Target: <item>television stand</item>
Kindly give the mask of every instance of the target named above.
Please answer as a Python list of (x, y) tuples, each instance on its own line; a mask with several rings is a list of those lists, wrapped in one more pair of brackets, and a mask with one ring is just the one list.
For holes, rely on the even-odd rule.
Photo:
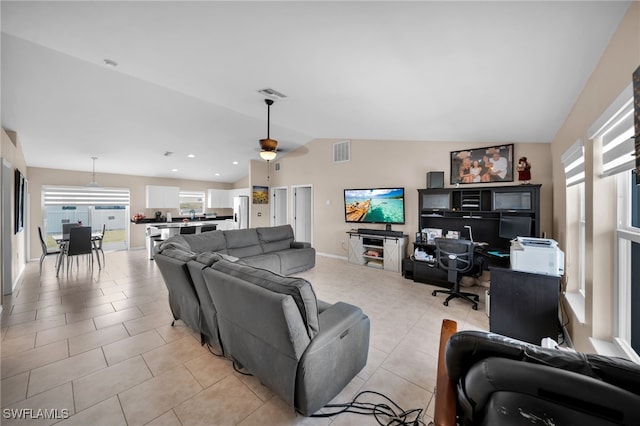
[[(349, 263), (397, 272), (401, 271), (402, 260), (404, 259), (407, 240), (407, 236), (398, 231), (375, 230), (359, 229), (356, 231), (351, 231), (346, 233), (349, 235), (348, 258)], [(396, 233), (400, 235), (385, 235), (380, 233)]]

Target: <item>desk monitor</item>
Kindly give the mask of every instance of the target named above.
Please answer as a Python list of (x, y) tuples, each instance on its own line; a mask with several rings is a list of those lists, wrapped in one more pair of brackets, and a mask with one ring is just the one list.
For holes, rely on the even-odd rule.
[(531, 217), (525, 216), (506, 216), (502, 215), (500, 219), (499, 228), (499, 237), (511, 240), (517, 237), (531, 237), (531, 229), (532, 221)]

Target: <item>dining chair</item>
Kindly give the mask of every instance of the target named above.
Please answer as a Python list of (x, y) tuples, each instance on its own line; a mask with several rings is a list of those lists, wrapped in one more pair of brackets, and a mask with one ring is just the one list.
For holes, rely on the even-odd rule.
[(71, 228), (79, 226), (78, 225), (78, 223), (63, 223), (62, 226), (62, 233), (64, 238), (67, 239), (69, 239), (68, 238), (70, 231)]
[[(65, 247), (63, 254), (66, 259), (67, 274), (70, 272), (70, 268), (72, 264), (71, 259), (72, 257), (76, 256), (76, 262), (78, 267), (79, 265), (78, 256), (83, 255), (90, 255), (91, 267), (93, 271), (93, 244), (91, 236), (91, 227), (85, 226), (80, 227), (76, 226), (69, 229), (69, 240)], [(63, 263), (64, 259), (59, 264)]]
[(42, 265), (44, 260), (46, 256), (54, 254), (58, 256), (61, 252), (60, 248), (48, 248), (44, 239), (42, 231), (40, 226), (38, 226), (38, 232), (42, 250), (42, 253), (40, 257), (40, 275), (42, 272)]
[[(103, 264), (104, 266), (105, 264), (105, 257), (103, 249), (103, 242), (106, 230), (106, 224), (103, 224), (102, 231), (100, 237), (94, 237), (92, 238), (93, 242), (93, 247), (96, 253), (96, 258), (97, 256), (99, 268), (101, 268)], [(102, 253), (102, 264), (100, 261), (100, 257), (98, 252)]]

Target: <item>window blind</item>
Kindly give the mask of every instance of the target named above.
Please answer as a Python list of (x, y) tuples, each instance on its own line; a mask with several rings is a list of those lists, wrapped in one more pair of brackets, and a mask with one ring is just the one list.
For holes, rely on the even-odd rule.
[(584, 144), (582, 139), (578, 139), (561, 157), (564, 168), (567, 187), (581, 183), (585, 180), (584, 159)]
[(610, 176), (633, 169), (635, 165), (634, 128), (634, 113), (632, 85), (629, 84), (589, 129), (589, 137), (593, 139), (600, 138), (602, 145), (602, 161), (603, 167), (602, 176)]
[(43, 202), (45, 206), (62, 205), (130, 205), (130, 190), (127, 188), (102, 188), (88, 187), (56, 186), (43, 186), (42, 192), (43, 196)]

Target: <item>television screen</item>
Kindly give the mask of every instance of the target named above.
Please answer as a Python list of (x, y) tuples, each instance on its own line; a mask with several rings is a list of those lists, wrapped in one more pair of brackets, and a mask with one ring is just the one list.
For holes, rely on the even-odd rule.
[(346, 222), (391, 224), (405, 224), (405, 218), (404, 193), (404, 188), (374, 188), (370, 189), (344, 189), (345, 217)]
[(431, 193), (423, 194), (423, 199), (422, 208), (425, 209), (443, 210), (447, 210), (451, 209), (451, 192), (445, 193)]
[(531, 217), (519, 216), (501, 216), (499, 224), (499, 237), (509, 239), (511, 240), (517, 237), (531, 237), (531, 227), (532, 221)]

